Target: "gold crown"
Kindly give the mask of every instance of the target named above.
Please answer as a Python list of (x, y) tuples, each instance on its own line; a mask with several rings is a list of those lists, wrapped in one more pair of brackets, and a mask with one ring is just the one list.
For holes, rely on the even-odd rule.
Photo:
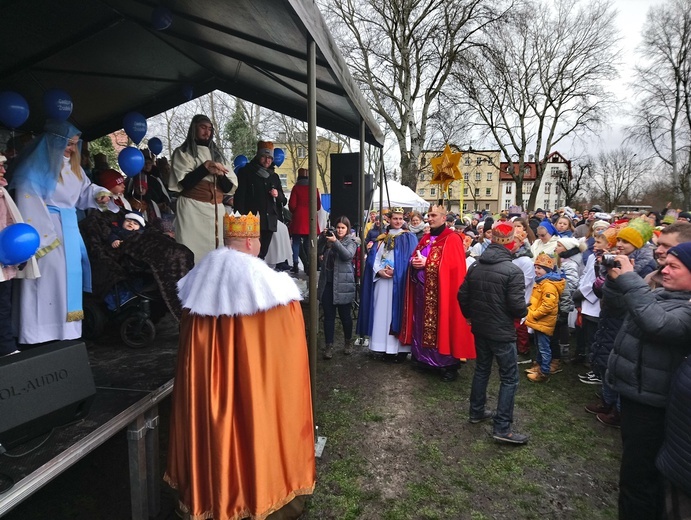
[(392, 215), (394, 213), (399, 214), (403, 214), (405, 213), (403, 208), (401, 207), (392, 207), (390, 211), (391, 211)]
[(447, 211), (445, 207), (441, 205), (433, 205), (429, 208), (428, 212), (433, 212), (445, 215), (447, 214)]
[(223, 223), (224, 233), (224, 238), (255, 238), (260, 236), (260, 224), (259, 215), (255, 216), (251, 212), (245, 216), (235, 211), (233, 215), (225, 214)]

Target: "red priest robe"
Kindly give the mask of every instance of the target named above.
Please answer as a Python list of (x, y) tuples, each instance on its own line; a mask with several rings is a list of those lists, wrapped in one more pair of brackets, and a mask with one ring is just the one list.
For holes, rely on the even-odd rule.
[[(437, 349), (440, 354), (453, 356), (458, 359), (474, 359), (476, 356), (473, 336), (469, 325), (460, 310), (457, 295), (466, 275), (466, 260), (463, 242), (454, 229), (447, 228), (439, 235), (431, 246), (425, 267), (425, 300), (423, 312), (424, 324), (422, 342), (422, 347)], [(403, 344), (412, 344), (414, 303), (412, 285), (412, 277), (416, 275), (416, 270), (410, 265), (408, 272), (401, 333), (398, 337)], [(419, 242), (412, 256), (426, 248), (430, 244), (431, 235), (427, 232)]]
[(244, 253), (224, 248), (209, 252), (198, 265), (179, 282), (178, 289), (184, 310), (181, 322), (179, 348), (171, 417), (169, 456), (165, 480), (178, 491), (181, 509), (193, 520), (232, 520), (247, 518), (262, 520), (299, 496), (313, 493), (316, 478), (313, 428), (308, 356), (299, 291), (288, 275), (271, 270), (263, 261)]

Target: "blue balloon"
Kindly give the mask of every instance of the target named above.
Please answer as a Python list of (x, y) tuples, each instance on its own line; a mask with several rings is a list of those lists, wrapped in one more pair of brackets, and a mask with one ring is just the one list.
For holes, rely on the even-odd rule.
[(139, 174), (143, 168), (145, 163), (145, 159), (143, 153), (138, 148), (132, 147), (126, 147), (118, 154), (118, 163), (122, 171), (129, 176), (133, 177)]
[(123, 117), (123, 128), (128, 136), (135, 144), (139, 144), (146, 134), (147, 130), (147, 122), (145, 117), (141, 114), (137, 112), (130, 112)]
[(154, 137), (148, 140), (148, 147), (151, 152), (155, 155), (159, 155), (162, 151), (163, 149), (163, 145), (160, 139), (156, 137)]
[(173, 17), (172, 13), (167, 7), (159, 6), (153, 10), (151, 17), (151, 22), (153, 27), (157, 30), (164, 30), (170, 27), (171, 23), (172, 25)]
[(188, 84), (187, 85), (183, 85), (181, 91), (183, 95), (186, 99), (188, 101), (192, 100), (194, 96), (194, 90), (192, 86)]
[(29, 108), (26, 99), (18, 93), (11, 91), (0, 92), (0, 121), (7, 127), (13, 129), (17, 128), (23, 124), (29, 117)]
[(234, 167), (238, 169), (242, 168), (243, 167), (249, 162), (247, 157), (244, 155), (240, 155), (236, 156), (233, 162)]
[(72, 113), (73, 107), (73, 103), (69, 94), (64, 90), (53, 88), (44, 92), (43, 97), (43, 103), (44, 109), (49, 119), (55, 119), (61, 121), (66, 121)]
[(35, 228), (28, 224), (24, 223), (17, 223), (6, 227), (0, 233), (0, 264), (7, 266), (16, 265), (23, 263), (30, 259), (37, 252), (40, 242), (40, 238), (38, 233)]
[(275, 166), (280, 167), (283, 163), (285, 159), (285, 153), (283, 149), (279, 148), (275, 148), (274, 151), (274, 155), (273, 162)]

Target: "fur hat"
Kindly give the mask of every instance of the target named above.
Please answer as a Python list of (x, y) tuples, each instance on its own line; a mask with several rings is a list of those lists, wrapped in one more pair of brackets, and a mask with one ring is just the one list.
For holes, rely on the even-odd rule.
[(548, 255), (543, 252), (538, 255), (534, 262), (535, 265), (543, 267), (546, 271), (552, 271), (554, 268), (554, 260)]
[(259, 141), (257, 144), (257, 157), (265, 156), (269, 156), (273, 158), (274, 154), (274, 146), (273, 142), (267, 141)]
[(640, 249), (647, 242), (652, 238), (652, 234), (653, 228), (645, 219), (637, 218), (630, 221), (627, 226), (619, 230), (617, 237), (626, 241), (633, 245), (636, 249)]
[(691, 242), (683, 242), (669, 249), (667, 254), (675, 257), (691, 272)]
[(99, 184), (106, 189), (111, 190), (117, 186), (123, 184), (125, 180), (121, 173), (113, 169), (106, 169), (99, 174)]
[(146, 226), (146, 223), (141, 213), (135, 211), (131, 211), (127, 213), (126, 213), (124, 218), (129, 220), (133, 220), (139, 223), (142, 228)]
[(509, 249), (513, 249), (514, 239), (514, 227), (513, 223), (507, 222), (500, 222), (492, 227), (492, 243), (503, 245)]

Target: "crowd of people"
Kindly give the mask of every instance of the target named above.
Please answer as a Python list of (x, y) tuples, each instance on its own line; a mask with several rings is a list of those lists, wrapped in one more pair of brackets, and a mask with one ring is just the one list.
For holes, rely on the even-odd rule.
[[(621, 429), (623, 445), (619, 505), (621, 518), (661, 518), (667, 506), (679, 512), (690, 507), (691, 445), (686, 427), (691, 423), (691, 360), (691, 213), (665, 210), (616, 217), (595, 206), (583, 214), (569, 209), (524, 212), (516, 207), (496, 214), (455, 215), (435, 204), (425, 214), (396, 207), (369, 214), (361, 242), (347, 217), (332, 214), (331, 225), (318, 228), (318, 298), (323, 310), (323, 359), (333, 359), (336, 317), (340, 317), (344, 338), (342, 354), (353, 355), (355, 345), (366, 343), (375, 358), (402, 364), (409, 358), (416, 368), (438, 374), (443, 382), (454, 382), (463, 363), (476, 358), (468, 414), (470, 424), (491, 420), (496, 441), (524, 445), (530, 436), (513, 430), (513, 410), (523, 362), (528, 383), (543, 384), (563, 371), (565, 362), (587, 366), (578, 381), (600, 386), (597, 401), (583, 405), (602, 425)], [(309, 272), (309, 170), (300, 168), (289, 202), (273, 165), (274, 143), (260, 140), (255, 157), (235, 172), (214, 142), (214, 128), (208, 116), (194, 116), (185, 142), (173, 152), (170, 164), (147, 153), (143, 172), (128, 179), (97, 156), (94, 165), (84, 161), (79, 130), (67, 122), (48, 121), (43, 134), (33, 139), (11, 163), (6, 183), (5, 156), (0, 156), (0, 228), (23, 221), (37, 229), (41, 241), (36, 255), (21, 265), (3, 265), (0, 271), (0, 355), (10, 355), (37, 344), (81, 337), (82, 293), (91, 291), (91, 267), (83, 232), (94, 227), (82, 224), (94, 218), (107, 222), (101, 239), (104, 250), (116, 256), (143, 237), (160, 247), (182, 248), (190, 257), (189, 266), (174, 273), (180, 294), (176, 317), (182, 319), (181, 351), (185, 360), (178, 367), (168, 481), (179, 490), (184, 511), (217, 511), (218, 492), (198, 489), (198, 473), (213, 474), (212, 450), (221, 445), (230, 455), (248, 439), (230, 440), (223, 414), (209, 424), (205, 409), (243, 409), (242, 399), (197, 391), (211, 363), (228, 376), (222, 385), (230, 389), (239, 380), (251, 345), (261, 345), (265, 374), (249, 377), (243, 395), (250, 395), (257, 416), (271, 417), (275, 445), (296, 447), (280, 424), (290, 423), (303, 442), (296, 465), (286, 458), (284, 467), (300, 469), (276, 490), (244, 482), (247, 502), (224, 503), (221, 507), (269, 510), (300, 506), (300, 496), (313, 492), (315, 460), (307, 454), (312, 435), (308, 379), (297, 394), (289, 394), (290, 382), (277, 374), (286, 372), (268, 352), (277, 348), (257, 332), (264, 322), (285, 327), (281, 347), (298, 332), (298, 297), (288, 276), (275, 271)], [(270, 372), (285, 394), (284, 408), (269, 406), (260, 390)], [(494, 359), (499, 369), (500, 387), (495, 410), (487, 405), (487, 387)], [(237, 351), (226, 360), (218, 348), (225, 333)], [(189, 440), (204, 431), (219, 432), (206, 446)], [(294, 354), (295, 372), (306, 376), (306, 356)], [(249, 462), (231, 462), (223, 471), (242, 472)], [(296, 353), (305, 351), (304, 341), (292, 345)], [(214, 277), (227, 271), (232, 283)], [(352, 310), (356, 301), (360, 304), (355, 323)], [(364, 247), (367, 261), (358, 263)]]

